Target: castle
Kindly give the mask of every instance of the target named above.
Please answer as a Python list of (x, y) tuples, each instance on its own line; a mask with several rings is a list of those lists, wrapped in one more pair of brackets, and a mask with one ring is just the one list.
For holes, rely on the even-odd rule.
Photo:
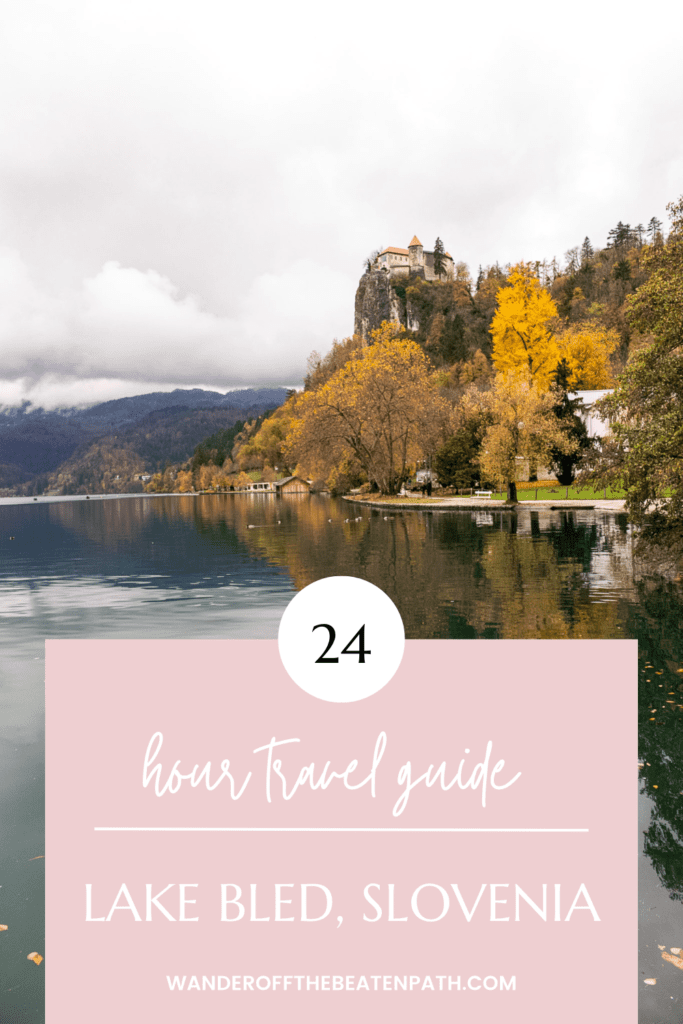
[[(439, 276), (434, 271), (434, 251), (425, 251), (418, 237), (414, 236), (407, 249), (390, 246), (384, 249), (376, 258), (372, 266), (372, 270), (388, 271), (391, 277), (414, 275), (422, 276), (427, 280), (438, 280)], [(447, 251), (443, 257), (443, 270), (441, 276), (442, 280), (454, 280), (454, 260)]]
[(407, 249), (388, 246), (368, 263), (367, 269), (360, 281), (355, 300), (354, 332), (366, 342), (370, 339), (372, 332), (384, 321), (391, 321), (402, 324), (409, 330), (419, 330), (417, 311), (401, 286), (401, 278), (416, 277), (429, 281), (453, 281), (455, 277), (455, 264), (449, 253), (443, 253), (443, 268), (440, 278), (434, 271), (434, 251), (425, 251), (418, 238), (414, 236)]

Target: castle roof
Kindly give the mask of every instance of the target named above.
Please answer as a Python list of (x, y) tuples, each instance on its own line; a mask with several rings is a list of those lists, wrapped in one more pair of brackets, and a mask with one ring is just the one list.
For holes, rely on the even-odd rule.
[(422, 244), (419, 240), (415, 234), (413, 238), (409, 244), (409, 248), (415, 246), (421, 246)]
[(393, 247), (389, 246), (383, 250), (380, 254), (390, 253), (409, 256), (409, 253), (408, 249)]

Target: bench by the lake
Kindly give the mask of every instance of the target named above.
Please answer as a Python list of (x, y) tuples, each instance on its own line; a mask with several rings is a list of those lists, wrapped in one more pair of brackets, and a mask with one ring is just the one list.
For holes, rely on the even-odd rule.
[(475, 492), (475, 496), (481, 498), (491, 498), (493, 491), (478, 490)]

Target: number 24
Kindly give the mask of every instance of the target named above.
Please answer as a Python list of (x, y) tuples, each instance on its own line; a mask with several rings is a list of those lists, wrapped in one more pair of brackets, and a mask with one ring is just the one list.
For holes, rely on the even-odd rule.
[[(359, 664), (365, 664), (365, 656), (373, 653), (365, 648), (365, 624), (363, 624), (357, 632), (346, 645), (342, 650), (340, 654), (358, 654)], [(334, 644), (336, 637), (336, 630), (329, 624), (321, 623), (313, 626), (312, 631), (321, 628), (327, 629), (329, 637), (328, 643), (324, 651), (316, 660), (315, 664), (334, 664), (339, 662), (339, 657), (326, 657), (328, 652)], [(358, 648), (354, 649), (350, 646), (358, 639)]]

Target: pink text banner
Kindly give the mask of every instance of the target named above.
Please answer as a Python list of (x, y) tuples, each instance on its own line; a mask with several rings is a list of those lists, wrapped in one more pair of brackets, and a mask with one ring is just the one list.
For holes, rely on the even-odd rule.
[(282, 667), (276, 641), (64, 641), (47, 642), (47, 1019), (75, 1024), (120, 1024), (120, 1020), (213, 1021), (372, 1021), (493, 1022), (636, 1020), (636, 641), (408, 641), (399, 671), (381, 691), (354, 703), (327, 703), (297, 688)]

